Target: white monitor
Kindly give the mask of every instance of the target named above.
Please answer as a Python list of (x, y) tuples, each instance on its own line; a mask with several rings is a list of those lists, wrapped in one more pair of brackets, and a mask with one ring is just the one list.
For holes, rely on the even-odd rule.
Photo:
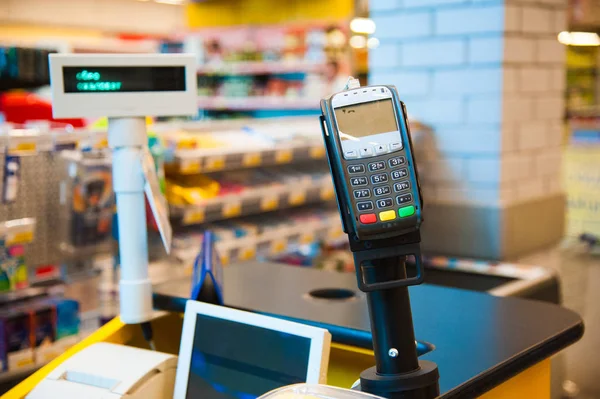
[(189, 300), (186, 305), (175, 386), (174, 399), (202, 398), (209, 399), (256, 398), (273, 389), (296, 383), (326, 383), (326, 378), (331, 340), (331, 336), (327, 330), (263, 315)]
[(61, 54), (50, 54), (50, 75), (51, 81), (53, 114), (55, 118), (104, 117), (127, 117), (193, 115), (197, 114), (197, 74), (194, 55), (181, 54), (97, 54), (93, 55)]

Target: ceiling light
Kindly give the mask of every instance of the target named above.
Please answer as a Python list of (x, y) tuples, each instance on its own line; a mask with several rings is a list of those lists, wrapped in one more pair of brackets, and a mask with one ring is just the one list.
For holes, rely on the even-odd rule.
[(367, 40), (367, 47), (371, 49), (375, 49), (375, 48), (379, 47), (380, 43), (379, 39), (376, 38), (376, 37), (372, 37)]
[(356, 48), (365, 48), (367, 44), (367, 39), (363, 36), (355, 35), (350, 38), (349, 43), (351, 47)]
[(371, 19), (367, 18), (353, 18), (350, 23), (350, 28), (353, 32), (357, 33), (368, 34), (372, 34), (376, 31), (376, 26), (375, 22)]
[(593, 32), (569, 32), (563, 31), (558, 34), (558, 41), (564, 45), (579, 46), (600, 46), (600, 38), (598, 34)]

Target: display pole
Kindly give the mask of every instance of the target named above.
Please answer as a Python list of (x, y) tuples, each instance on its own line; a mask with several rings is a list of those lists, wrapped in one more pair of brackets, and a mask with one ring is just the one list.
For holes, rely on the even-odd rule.
[[(360, 240), (355, 236), (351, 236), (349, 242), (353, 254), (359, 288), (366, 293), (368, 305), (375, 361), (376, 365), (362, 372), (360, 376), (360, 384), (355, 387), (365, 392), (391, 399), (432, 399), (439, 396), (439, 376), (437, 365), (430, 361), (418, 359), (408, 286), (418, 284), (422, 279), (424, 271), (420, 249), (420, 236), (419, 231), (402, 236), (376, 240)], [(405, 262), (408, 255), (414, 255), (417, 272), (417, 277), (407, 277)]]
[[(394, 374), (411, 372), (419, 368), (408, 287), (398, 287), (390, 289), (370, 292), (366, 294), (370, 316), (371, 330), (375, 332), (373, 336), (373, 345), (375, 354), (377, 372), (381, 374)], [(363, 267), (369, 279), (376, 281), (389, 281), (407, 279), (404, 259), (399, 257), (373, 261), (371, 266)]]
[(117, 118), (109, 118), (108, 129), (109, 145), (112, 149), (112, 166), (114, 191), (116, 195), (121, 271), (119, 288), (120, 302), (120, 316), (122, 321), (127, 324), (136, 324), (150, 320), (152, 316), (152, 288), (148, 273), (148, 252), (145, 197), (144, 191), (145, 179), (142, 166), (143, 151), (147, 143), (146, 125), (145, 117), (121, 117)]

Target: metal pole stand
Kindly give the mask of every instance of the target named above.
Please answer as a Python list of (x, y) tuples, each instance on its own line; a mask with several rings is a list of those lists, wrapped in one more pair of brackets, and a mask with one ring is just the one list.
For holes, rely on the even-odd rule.
[[(366, 293), (368, 304), (376, 365), (362, 372), (360, 376), (360, 390), (376, 395), (394, 399), (429, 399), (439, 396), (439, 375), (437, 365), (430, 361), (418, 360), (408, 286), (423, 283), (424, 274), (420, 250), (420, 233), (417, 231), (403, 236), (377, 240), (359, 241), (356, 236), (350, 238), (350, 246), (353, 251), (359, 289)], [(404, 262), (407, 255), (414, 255), (417, 268), (417, 276), (408, 278)]]

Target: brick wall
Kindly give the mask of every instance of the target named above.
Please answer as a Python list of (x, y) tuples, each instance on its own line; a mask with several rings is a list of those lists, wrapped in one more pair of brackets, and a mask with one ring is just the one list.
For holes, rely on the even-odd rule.
[(395, 84), (411, 115), (435, 128), (433, 137), (421, 141), (419, 164), (422, 173), (424, 194), (428, 203), (455, 204), (478, 204), (504, 206), (553, 194), (560, 191), (560, 147), (562, 130), (565, 48), (556, 41), (557, 32), (565, 29), (566, 0), (523, 0), (519, 1), (475, 0), (371, 0), (371, 16), (377, 24), (376, 36), (380, 39), (380, 47), (370, 52), (370, 84)]

